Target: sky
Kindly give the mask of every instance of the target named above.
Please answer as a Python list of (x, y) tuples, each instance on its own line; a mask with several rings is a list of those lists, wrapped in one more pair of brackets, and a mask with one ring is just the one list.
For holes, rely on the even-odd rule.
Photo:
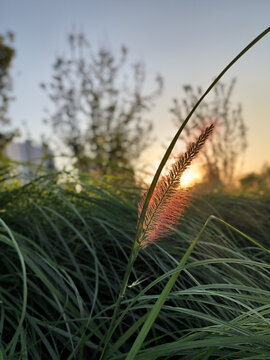
[[(105, 0), (0, 0), (0, 35), (9, 30), (15, 33), (16, 57), (14, 61), (12, 71), (14, 86), (13, 92), (16, 99), (10, 106), (10, 115), (13, 127), (22, 127), (22, 122), (26, 121), (33, 140), (39, 140), (40, 134), (49, 130), (42, 122), (45, 107), (50, 107), (50, 102), (38, 84), (42, 82), (49, 82), (52, 75), (51, 67), (56, 57), (67, 50), (67, 35), (73, 31), (83, 31), (94, 49), (105, 45), (116, 55), (123, 44), (129, 49), (129, 63), (139, 60), (145, 62), (147, 78), (146, 87), (150, 89), (153, 85), (156, 73), (162, 74), (165, 84), (163, 95), (157, 100), (155, 108), (146, 116), (153, 121), (155, 140), (150, 148), (144, 153), (143, 161), (155, 167), (164, 152), (164, 148), (176, 132), (169, 109), (172, 105), (172, 98), (183, 99), (183, 85), (188, 84), (206, 89), (215, 77), (248, 43), (269, 26), (270, 21), (270, 0), (264, 0)], [(232, 100), (243, 105), (243, 113), (248, 129), (248, 148), (246, 152), (244, 164), (241, 170), (243, 174), (254, 170), (259, 171), (264, 163), (270, 164), (270, 100), (270, 34), (256, 45), (224, 76), (223, 81), (227, 84), (233, 77), (238, 78)]]

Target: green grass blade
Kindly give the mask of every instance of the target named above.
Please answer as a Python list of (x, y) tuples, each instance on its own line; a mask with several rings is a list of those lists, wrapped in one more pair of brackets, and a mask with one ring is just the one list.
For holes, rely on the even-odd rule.
[(164, 156), (161, 161), (159, 166), (155, 174), (151, 184), (144, 203), (139, 220), (137, 228), (137, 234), (138, 236), (141, 232), (142, 225), (145, 217), (146, 211), (158, 180), (161, 173), (178, 139), (189, 120), (201, 102), (229, 69), (250, 49), (259, 41), (270, 31), (270, 27), (265, 30), (252, 41), (225, 67), (208, 88), (196, 103), (187, 117), (175, 135), (173, 139), (167, 149)]
[(136, 359), (137, 354), (140, 349), (142, 345), (144, 340), (157, 317), (159, 313), (161, 308), (166, 300), (166, 299), (177, 279), (185, 264), (198, 241), (212, 217), (209, 217), (202, 228), (199, 233), (193, 241), (182, 258), (177, 268), (177, 272), (171, 276), (166, 285), (149, 314), (141, 330), (134, 343), (127, 356), (126, 360), (132, 360)]
[(23, 290), (23, 301), (22, 306), (21, 313), (18, 325), (14, 334), (11, 340), (5, 349), (5, 350), (6, 355), (9, 351), (9, 350), (14, 351), (15, 348), (21, 331), (23, 326), (24, 319), (25, 319), (27, 303), (27, 277), (25, 263), (24, 258), (20, 249), (20, 248), (11, 231), (9, 228), (2, 219), (0, 219), (0, 223), (6, 231), (8, 234), (11, 242), (15, 248), (19, 258), (21, 265), (22, 270)]

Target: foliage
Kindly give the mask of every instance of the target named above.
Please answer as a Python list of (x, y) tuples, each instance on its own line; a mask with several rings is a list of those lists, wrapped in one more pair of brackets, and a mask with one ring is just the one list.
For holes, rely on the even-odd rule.
[[(12, 80), (10, 74), (10, 70), (14, 56), (15, 56), (15, 51), (12, 45), (14, 39), (14, 35), (12, 32), (8, 32), (5, 36), (0, 34), (0, 124), (5, 125), (10, 124), (10, 120), (8, 116), (8, 107), (10, 102), (13, 98), (11, 97), (10, 93), (12, 89)], [(4, 150), (6, 146), (18, 133), (17, 129), (16, 131), (6, 132), (0, 132), (0, 155), (2, 159), (4, 156)]]
[[(0, 350), (4, 359), (78, 359), (99, 359), (98, 345), (109, 325), (109, 321), (135, 234), (136, 218), (136, 200), (140, 196), (137, 189), (121, 189), (96, 180), (90, 180), (82, 184), (81, 192), (74, 191), (75, 183), (59, 183), (57, 175), (47, 175), (21, 186), (11, 181), (5, 182), (0, 191), (1, 217), (6, 225), (1, 224), (0, 246), (2, 255), (0, 277), (1, 320), (0, 325)], [(211, 349), (211, 359), (270, 358), (270, 353), (268, 337), (269, 329), (269, 255), (259, 248), (248, 243), (240, 236), (217, 224), (211, 224), (196, 247), (151, 329), (145, 345), (138, 354), (138, 359), (172, 359), (176, 357), (186, 359), (199, 359)], [(140, 252), (136, 261), (119, 317), (128, 309), (125, 319), (117, 328), (110, 342), (108, 359), (124, 359), (139, 330), (147, 312), (164, 287), (164, 282), (173, 272), (179, 260), (209, 214), (220, 216), (265, 243), (269, 243), (270, 205), (269, 200), (262, 201), (223, 194), (212, 194), (201, 196), (194, 196), (181, 224), (173, 236)], [(27, 285), (27, 305), (23, 323), (15, 340), (14, 336), (23, 310), (24, 279)], [(26, 267), (24, 276), (18, 254), (21, 254)], [(12, 236), (19, 246), (16, 251)]]
[[(232, 94), (235, 84), (234, 78), (228, 86), (220, 82), (215, 86), (213, 99), (209, 101), (204, 100), (198, 108), (189, 124), (185, 129), (182, 139), (188, 144), (193, 138), (195, 133), (201, 131), (213, 121), (216, 125), (215, 136), (209, 139), (207, 146), (202, 150), (202, 168), (205, 172), (206, 183), (215, 184), (223, 183), (231, 186), (242, 155), (247, 146), (246, 133), (246, 126), (242, 114), (242, 108), (240, 104), (234, 106), (231, 100)], [(180, 102), (175, 98), (171, 111), (174, 116), (174, 121), (177, 127), (182, 123), (184, 119), (191, 110), (201, 96), (202, 92), (201, 88), (195, 89), (189, 85), (184, 86), (185, 98)]]
[(162, 78), (157, 75), (157, 89), (151, 93), (145, 95), (143, 89), (145, 78), (145, 66), (141, 63), (136, 63), (132, 68), (132, 80), (128, 79), (125, 75), (125, 67), (127, 60), (127, 49), (123, 47), (119, 57), (114, 56), (110, 49), (101, 48), (96, 52), (92, 50), (87, 40), (83, 34), (76, 35), (72, 34), (69, 38), (69, 56), (64, 55), (57, 58), (53, 67), (53, 77), (49, 84), (41, 84), (54, 104), (55, 110), (47, 120), (53, 127), (56, 133), (75, 159), (75, 165), (79, 170), (96, 172), (100, 174), (118, 174), (126, 170), (133, 170), (134, 162), (151, 140), (149, 136), (152, 126), (145, 118), (145, 114), (151, 107), (155, 98), (160, 94), (162, 87)]
[(252, 172), (244, 176), (240, 179), (240, 183), (243, 190), (246, 191), (258, 191), (256, 190), (265, 191), (270, 190), (270, 167), (266, 165), (265, 165), (260, 173), (258, 173)]

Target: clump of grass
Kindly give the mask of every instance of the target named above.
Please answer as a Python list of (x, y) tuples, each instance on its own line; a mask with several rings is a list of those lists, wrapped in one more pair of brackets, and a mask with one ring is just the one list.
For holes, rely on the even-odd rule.
[[(183, 212), (187, 201), (187, 197), (184, 191), (179, 187), (181, 176), (196, 156), (213, 130), (214, 126), (212, 124), (205, 129), (195, 142), (190, 145), (185, 153), (176, 160), (168, 174), (160, 179), (155, 188), (150, 198), (149, 204), (144, 216), (144, 220), (141, 227), (137, 226), (140, 231), (137, 230), (136, 238), (125, 273), (121, 289), (119, 293), (109, 329), (104, 340), (104, 347), (101, 355), (101, 359), (105, 356), (108, 343), (116, 327), (115, 322), (124, 295), (126, 291), (132, 267), (141, 248), (144, 248), (151, 244), (161, 237), (170, 234), (172, 226), (175, 226), (179, 218)], [(139, 203), (139, 221), (140, 223), (141, 213), (143, 209), (143, 205), (149, 195), (150, 188)]]
[[(121, 304), (122, 298), (125, 293), (130, 273), (140, 247), (145, 247), (153, 242), (158, 235), (166, 234), (166, 230), (161, 222), (162, 220), (169, 221), (174, 224), (177, 216), (174, 211), (173, 203), (170, 194), (170, 184), (174, 194), (175, 194), (174, 178), (179, 181), (178, 171), (174, 177), (174, 171), (177, 167), (176, 163), (171, 171), (171, 176), (161, 179), (159, 184), (158, 182), (159, 177), (171, 153), (178, 138), (194, 112), (204, 98), (232, 65), (264, 36), (270, 31), (269, 27), (254, 40), (229, 63), (213, 82), (197, 102), (175, 135), (164, 156), (157, 170), (149, 189), (139, 210), (140, 214), (137, 229), (136, 239), (134, 243), (124, 277), (122, 285), (114, 311), (109, 329), (104, 341), (104, 347), (100, 359), (103, 359), (106, 354), (106, 350), (109, 341), (115, 329), (115, 323), (117, 314)], [(189, 247), (178, 265), (179, 271), (170, 278), (158, 299), (155, 305), (149, 313), (140, 332), (133, 345), (126, 359), (131, 360), (135, 358), (141, 346), (166, 299), (176, 281), (178, 276), (195, 246), (208, 224), (214, 217), (209, 216), (202, 228)], [(248, 239), (259, 245), (259, 244), (250, 238)], [(167, 215), (171, 210), (171, 217)], [(162, 219), (163, 214), (167, 214)]]
[[(24, 277), (18, 253), (7, 230), (1, 226), (0, 303), (0, 350), (4, 359), (92, 359), (99, 358), (98, 346), (109, 327), (112, 314), (117, 300), (116, 295), (120, 290), (122, 278), (135, 235), (137, 217), (136, 200), (139, 195), (137, 189), (119, 193), (119, 189), (101, 182), (84, 183), (81, 193), (75, 193), (72, 184), (58, 184), (55, 178), (47, 176), (31, 182), (26, 186), (6, 186), (0, 190), (1, 216), (17, 243), (26, 265), (26, 277)], [(211, 344), (213, 358), (256, 358), (257, 354), (266, 360), (270, 355), (268, 344), (264, 337), (269, 329), (269, 312), (268, 308), (270, 293), (269, 279), (270, 273), (268, 253), (246, 241), (239, 233), (229, 231), (224, 225), (219, 226), (210, 222), (190, 256), (188, 261), (182, 268), (182, 276), (177, 278), (174, 285), (150, 330), (143, 347), (138, 351), (136, 358), (147, 359), (152, 357), (192, 359), (207, 352)], [(161, 246), (156, 243), (139, 252), (131, 274), (131, 278), (116, 320), (116, 328), (107, 349), (106, 358), (111, 359), (125, 359), (152, 307), (162, 292), (167, 280), (179, 271), (177, 264), (209, 215), (214, 214), (226, 220), (231, 220), (231, 213), (241, 210), (243, 219), (247, 219), (244, 229), (266, 244), (269, 240), (269, 232), (260, 230), (267, 227), (270, 214), (270, 206), (268, 201), (260, 203), (255, 199), (232, 197), (223, 193), (192, 197), (180, 226), (169, 241), (165, 238)], [(23, 308), (23, 279), (26, 279), (28, 293), (26, 310), (23, 323), (18, 332), (18, 339), (6, 350), (18, 327)], [(256, 216), (256, 226), (249, 221), (250, 207)], [(226, 337), (232, 340), (229, 345)]]

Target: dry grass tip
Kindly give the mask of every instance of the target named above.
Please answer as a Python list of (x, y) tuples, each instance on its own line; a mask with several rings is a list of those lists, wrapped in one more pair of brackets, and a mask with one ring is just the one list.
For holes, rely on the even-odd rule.
[[(177, 224), (184, 211), (188, 199), (189, 191), (181, 188), (180, 185), (181, 176), (197, 155), (205, 143), (207, 139), (213, 131), (214, 125), (212, 124), (204, 130), (195, 142), (191, 143), (185, 153), (179, 156), (173, 164), (168, 174), (164, 176), (159, 180), (151, 197), (145, 216), (142, 227), (142, 230), (138, 237), (138, 242), (140, 247), (144, 248), (150, 245), (160, 238), (169, 235)], [(143, 206), (148, 190), (147, 190), (138, 205), (139, 214), (137, 215), (140, 216)]]

